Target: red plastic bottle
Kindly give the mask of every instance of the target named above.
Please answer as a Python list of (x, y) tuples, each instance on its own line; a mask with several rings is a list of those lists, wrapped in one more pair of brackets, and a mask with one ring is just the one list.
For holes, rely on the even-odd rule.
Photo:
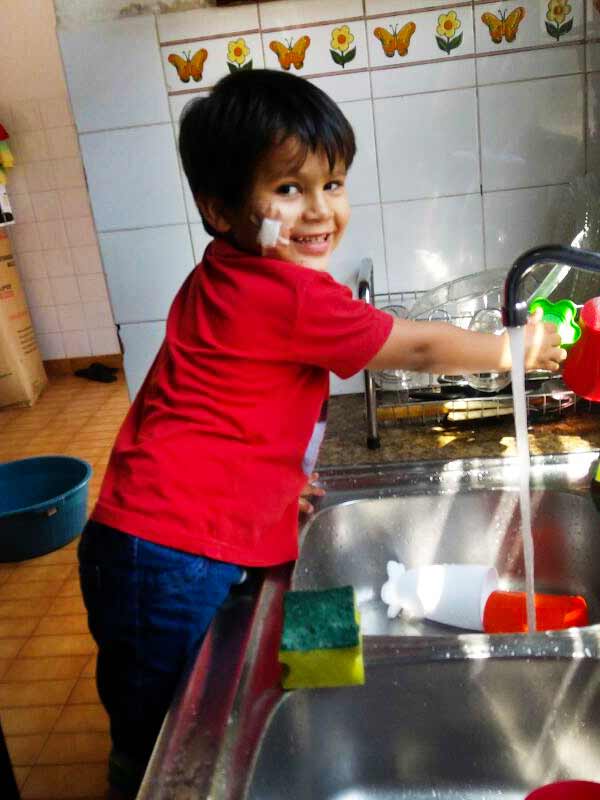
[[(534, 597), (536, 616), (536, 630), (543, 631), (585, 626), (589, 621), (587, 603), (582, 596), (540, 594), (536, 593)], [(514, 633), (527, 632), (526, 592), (496, 591), (491, 593), (486, 603), (483, 618), (483, 628), (486, 633)]]

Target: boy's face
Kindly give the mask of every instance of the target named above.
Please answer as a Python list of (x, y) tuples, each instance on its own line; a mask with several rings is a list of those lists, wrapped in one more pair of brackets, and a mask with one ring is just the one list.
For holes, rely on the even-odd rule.
[(298, 143), (290, 139), (272, 149), (259, 165), (252, 189), (244, 205), (239, 211), (227, 214), (230, 235), (242, 249), (260, 253), (261, 249), (257, 242), (258, 229), (264, 216), (282, 220), (282, 231), (290, 244), (278, 244), (267, 252), (270, 256), (322, 271), (327, 270), (332, 253), (339, 243), (349, 220), (350, 208), (345, 185), (347, 168), (340, 162), (330, 169), (325, 151), (308, 152), (305, 161), (298, 166)]

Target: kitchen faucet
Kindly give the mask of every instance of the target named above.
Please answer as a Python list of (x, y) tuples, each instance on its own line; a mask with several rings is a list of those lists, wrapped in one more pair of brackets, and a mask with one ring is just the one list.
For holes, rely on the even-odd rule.
[(515, 260), (507, 276), (505, 283), (503, 319), (505, 327), (516, 327), (525, 325), (529, 314), (528, 301), (518, 300), (518, 291), (521, 281), (532, 268), (539, 264), (558, 264), (587, 271), (600, 273), (600, 254), (582, 249), (558, 245), (548, 245), (528, 250)]

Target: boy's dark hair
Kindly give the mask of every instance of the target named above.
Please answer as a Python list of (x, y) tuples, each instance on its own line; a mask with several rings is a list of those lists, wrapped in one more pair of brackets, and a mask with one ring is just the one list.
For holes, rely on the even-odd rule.
[[(219, 81), (209, 96), (193, 100), (184, 110), (180, 125), (179, 146), (182, 162), (193, 196), (219, 199), (228, 209), (239, 209), (252, 185), (259, 162), (271, 148), (294, 136), (300, 144), (299, 163), (303, 163), (308, 151), (325, 150), (331, 169), (339, 160), (349, 169), (356, 151), (353, 129), (336, 103), (322, 91), (306, 80), (284, 72), (262, 69), (235, 72)], [(204, 228), (213, 236), (218, 235), (203, 217)]]

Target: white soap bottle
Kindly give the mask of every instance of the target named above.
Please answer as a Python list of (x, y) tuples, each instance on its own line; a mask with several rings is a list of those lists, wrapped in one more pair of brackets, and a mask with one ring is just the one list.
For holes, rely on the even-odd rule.
[(388, 579), (381, 589), (381, 598), (388, 606), (388, 618), (396, 617), (402, 611), (408, 618), (419, 619), (427, 618), (432, 621), (465, 629), (483, 631), (483, 612), (489, 595), (498, 588), (498, 574), (495, 568), (486, 565), (464, 564), (441, 564), (427, 565), (407, 570), (400, 562), (388, 561), (387, 566)]

